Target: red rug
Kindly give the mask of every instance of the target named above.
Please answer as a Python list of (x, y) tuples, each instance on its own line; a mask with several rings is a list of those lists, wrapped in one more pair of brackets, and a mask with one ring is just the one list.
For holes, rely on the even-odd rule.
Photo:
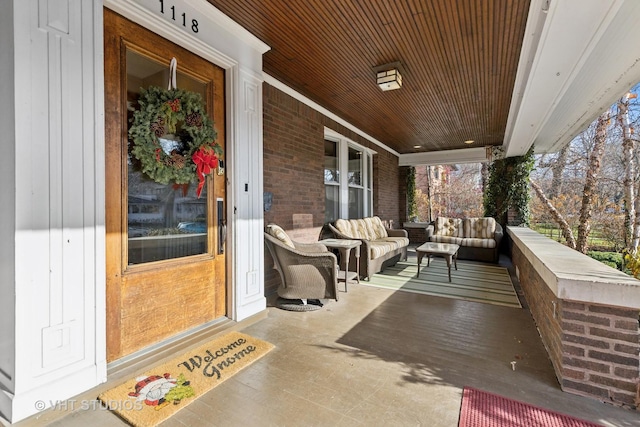
[(590, 422), (507, 398), (494, 394), (465, 386), (463, 396), (459, 423), (457, 427), (602, 427), (601, 425)]

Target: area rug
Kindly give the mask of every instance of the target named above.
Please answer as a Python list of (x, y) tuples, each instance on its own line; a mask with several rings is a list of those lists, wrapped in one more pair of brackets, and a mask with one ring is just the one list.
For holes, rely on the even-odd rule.
[(110, 409), (134, 426), (154, 426), (168, 418), (203, 394), (225, 381), (269, 352), (274, 346), (269, 343), (238, 332), (230, 332), (168, 362), (153, 368), (100, 395), (99, 399)]
[(469, 387), (464, 387), (459, 423), (457, 427), (602, 427), (601, 425), (569, 416), (558, 412), (548, 410), (522, 402), (510, 399), (491, 393)]
[(364, 285), (429, 295), (520, 308), (521, 306), (509, 274), (506, 268), (491, 264), (462, 260), (457, 261), (457, 271), (452, 264), (451, 271), (452, 282), (448, 281), (448, 272), (445, 259), (438, 257), (432, 259), (428, 268), (425, 258), (421, 264), (420, 278), (417, 278), (417, 260), (415, 256), (410, 256), (407, 260), (399, 262), (394, 266), (385, 268), (381, 273), (374, 274), (369, 281), (361, 280), (360, 283)]

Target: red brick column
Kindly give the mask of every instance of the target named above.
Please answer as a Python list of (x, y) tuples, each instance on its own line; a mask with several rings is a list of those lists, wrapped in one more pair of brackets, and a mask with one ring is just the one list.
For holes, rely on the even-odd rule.
[(563, 372), (562, 385), (563, 389), (577, 393), (595, 396), (603, 400), (608, 400), (635, 407), (635, 399), (638, 388), (640, 344), (638, 326), (638, 310), (566, 301), (561, 301), (561, 308), (563, 359), (562, 358)]
[(427, 242), (427, 238), (426, 229), (427, 225), (425, 224), (419, 227), (415, 227), (412, 225), (402, 227), (407, 231), (409, 240), (411, 244), (422, 244)]

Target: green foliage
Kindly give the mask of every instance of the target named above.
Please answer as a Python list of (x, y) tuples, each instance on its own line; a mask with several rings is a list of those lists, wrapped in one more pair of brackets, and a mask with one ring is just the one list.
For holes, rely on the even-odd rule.
[(623, 264), (623, 254), (615, 252), (588, 251), (587, 254), (590, 257), (619, 270), (622, 270)]
[[(591, 232), (588, 238), (588, 246), (595, 252), (605, 252), (620, 253), (622, 248), (614, 236), (607, 232), (607, 224), (603, 221), (594, 224)], [(545, 236), (564, 244), (566, 244), (566, 241), (562, 234), (561, 230), (555, 222), (540, 222), (535, 220), (541, 217), (536, 214), (529, 227), (533, 230)], [(577, 226), (572, 226), (571, 228), (574, 235), (577, 233)], [(560, 195), (553, 200), (560, 200), (564, 195)], [(615, 218), (608, 217), (611, 222), (615, 222)], [(532, 205), (535, 209), (536, 204), (534, 199)]]
[(418, 212), (416, 196), (416, 174), (415, 167), (409, 167), (407, 175), (407, 193), (408, 215), (408, 219), (410, 220), (418, 216)]
[[(192, 159), (193, 154), (202, 147), (211, 147), (218, 155), (222, 154), (222, 149), (215, 141), (217, 135), (211, 119), (207, 116), (201, 94), (177, 89), (166, 90), (159, 87), (150, 87), (142, 92), (139, 101), (140, 108), (134, 113), (129, 135), (131, 142), (131, 154), (139, 161), (142, 171), (155, 181), (164, 184), (172, 182), (179, 184), (196, 182), (196, 166)], [(160, 136), (175, 141), (168, 154), (163, 148), (159, 140)]]
[(529, 184), (529, 176), (534, 166), (533, 145), (525, 155), (495, 160), (489, 167), (489, 178), (484, 194), (484, 215), (493, 217), (503, 225), (507, 225), (507, 211), (512, 208), (516, 213), (519, 224), (529, 225), (529, 203), (530, 199)]
[(640, 254), (636, 251), (632, 252), (625, 252), (624, 257), (625, 262), (625, 266), (636, 279), (640, 279)]

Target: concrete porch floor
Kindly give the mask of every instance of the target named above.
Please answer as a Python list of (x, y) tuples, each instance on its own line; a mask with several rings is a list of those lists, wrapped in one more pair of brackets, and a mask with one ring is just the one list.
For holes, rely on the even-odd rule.
[[(348, 293), (340, 292), (338, 302), (332, 301), (316, 312), (289, 312), (270, 306), (262, 319), (247, 325), (238, 324), (236, 329), (272, 343), (277, 347), (264, 357), (178, 412), (160, 426), (440, 426), (457, 427), (463, 386), (471, 386), (609, 426), (640, 426), (640, 413), (561, 391), (529, 311), (525, 308), (519, 309), (387, 290), (349, 283)], [(127, 424), (111, 412), (100, 409), (59, 413), (51, 409), (14, 425), (21, 426), (46, 425), (70, 427), (79, 426), (114, 426)], [(94, 399), (99, 392), (127, 379), (111, 373), (109, 383), (78, 398)]]

